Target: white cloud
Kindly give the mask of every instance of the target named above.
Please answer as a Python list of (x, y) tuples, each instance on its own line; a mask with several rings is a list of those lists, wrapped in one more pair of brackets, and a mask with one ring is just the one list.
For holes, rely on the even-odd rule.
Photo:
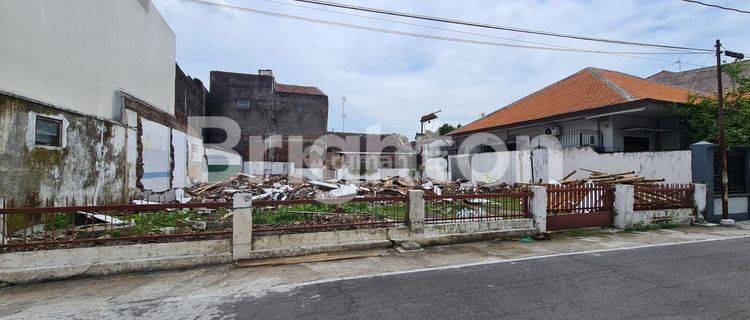
[[(465, 124), (477, 118), (481, 112), (490, 112), (588, 66), (617, 70), (646, 77), (663, 69), (676, 70), (677, 64), (603, 55), (555, 52), (465, 44), (370, 32), (217, 9), (174, 0), (155, 0), (155, 4), (177, 35), (177, 55), (180, 66), (189, 74), (208, 82), (208, 71), (215, 70), (254, 73), (257, 69), (272, 68), (279, 82), (317, 86), (329, 95), (331, 129), (340, 130), (341, 96), (347, 96), (347, 130), (363, 131), (371, 125), (380, 123), (384, 131), (397, 131), (412, 136), (418, 129), (419, 115), (441, 108), (440, 121)], [(746, 15), (697, 6), (678, 1), (578, 1), (556, 0), (532, 1), (382, 1), (346, 1), (360, 5), (525, 28), (606, 38), (710, 48), (717, 36), (732, 50), (750, 52), (748, 24), (750, 20)], [(500, 42), (508, 41), (459, 34), (292, 7), (256, 0), (224, 0), (228, 4), (389, 29)], [(653, 51), (649, 48), (607, 45), (456, 26), (440, 25), (442, 27), (491, 34), (503, 37), (561, 45), (628, 51)], [(668, 61), (689, 61), (696, 56), (657, 56)], [(696, 58), (693, 63), (710, 65), (714, 59), (708, 55)], [(435, 23), (407, 20), (413, 23), (439, 25)]]

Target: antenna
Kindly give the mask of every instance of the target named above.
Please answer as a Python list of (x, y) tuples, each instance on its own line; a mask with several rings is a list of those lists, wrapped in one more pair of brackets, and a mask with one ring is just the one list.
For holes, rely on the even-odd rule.
[(345, 109), (345, 105), (347, 101), (347, 100), (345, 96), (342, 96), (342, 109), (341, 113), (342, 121), (342, 132), (346, 132), (345, 127), (345, 120), (346, 116)]

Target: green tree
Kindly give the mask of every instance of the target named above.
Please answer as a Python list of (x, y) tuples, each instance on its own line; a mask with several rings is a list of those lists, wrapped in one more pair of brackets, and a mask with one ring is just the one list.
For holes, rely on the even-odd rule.
[[(731, 79), (728, 90), (724, 92), (724, 101), (726, 137), (726, 141), (729, 148), (750, 143), (750, 78), (741, 76), (743, 63), (733, 63), (723, 66), (723, 72)], [(684, 136), (689, 144), (704, 140), (714, 143), (718, 143), (718, 105), (716, 95), (707, 96), (695, 95), (689, 97), (687, 104), (674, 107), (681, 116), (681, 122)]]
[(439, 135), (444, 135), (448, 133), (461, 127), (461, 123), (456, 126), (455, 127), (449, 124), (446, 123), (439, 127), (438, 131)]

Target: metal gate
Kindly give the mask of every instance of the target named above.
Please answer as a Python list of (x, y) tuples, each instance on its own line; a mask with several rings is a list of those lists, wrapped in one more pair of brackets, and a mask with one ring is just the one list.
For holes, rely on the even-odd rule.
[(613, 222), (613, 211), (614, 191), (610, 186), (586, 184), (588, 185), (549, 185), (547, 191), (548, 198), (547, 211), (547, 230), (550, 231), (581, 228), (610, 226)]

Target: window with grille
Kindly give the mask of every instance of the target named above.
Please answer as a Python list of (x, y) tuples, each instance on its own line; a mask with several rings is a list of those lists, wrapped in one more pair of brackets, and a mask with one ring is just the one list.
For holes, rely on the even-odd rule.
[(57, 147), (61, 146), (62, 121), (55, 119), (39, 116), (36, 117), (35, 132), (35, 144), (45, 146), (53, 146)]

